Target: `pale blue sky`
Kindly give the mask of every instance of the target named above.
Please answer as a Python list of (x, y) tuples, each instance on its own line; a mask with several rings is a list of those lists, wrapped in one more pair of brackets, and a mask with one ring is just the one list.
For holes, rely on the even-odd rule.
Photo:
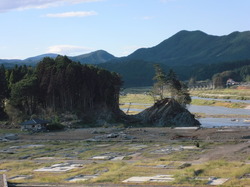
[(8, 59), (19, 58), (21, 59), (46, 53), (57, 53), (65, 55), (73, 56), (90, 52), (101, 49), (105, 50), (118, 57), (127, 55), (142, 47), (150, 47), (154, 46), (173, 35), (181, 30), (200, 30), (209, 34), (216, 35), (226, 35), (235, 31), (245, 31), (250, 30), (250, 21), (249, 16), (250, 4), (250, 0), (0, 0), (0, 59)]

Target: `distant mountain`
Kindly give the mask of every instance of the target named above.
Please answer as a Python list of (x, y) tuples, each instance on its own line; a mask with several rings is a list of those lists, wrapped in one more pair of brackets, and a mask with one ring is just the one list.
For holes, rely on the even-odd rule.
[[(162, 68), (167, 72), (171, 67), (177, 73), (179, 78), (183, 80), (187, 80), (191, 77), (195, 77), (198, 80), (210, 79), (216, 73), (223, 71), (236, 69), (249, 64), (250, 57), (250, 31), (242, 32), (234, 32), (228, 35), (222, 36), (213, 36), (200, 31), (181, 31), (152, 48), (141, 48), (126, 57), (118, 58), (106, 63), (100, 65), (100, 66), (112, 71), (119, 72), (122, 76), (126, 87), (137, 86), (143, 86), (152, 85), (153, 81), (152, 80), (154, 73), (153, 64), (157, 63), (161, 64)], [(247, 59), (249, 60), (245, 62), (239, 62)]]
[(250, 59), (250, 31), (242, 32), (234, 32), (228, 35), (224, 36), (217, 36), (209, 35), (203, 32), (199, 31), (181, 31), (157, 45), (153, 47), (149, 48), (143, 48), (139, 49), (126, 58), (132, 59), (148, 61), (152, 62), (161, 63), (171, 66), (187, 65), (200, 64), (200, 63), (205, 64), (215, 63), (229, 61), (239, 60)]
[[(103, 50), (100, 50), (86, 54), (72, 57), (69, 57), (71, 60), (82, 63), (99, 65), (104, 68), (121, 74), (126, 86), (141, 86), (152, 85), (152, 78), (154, 74), (153, 64), (159, 63), (166, 72), (170, 68), (174, 69), (181, 80), (187, 80), (191, 77), (195, 77), (200, 80), (205, 79), (210, 79), (214, 74), (238, 68), (249, 65), (250, 55), (250, 31), (240, 32), (234, 32), (228, 35), (220, 36), (209, 35), (201, 31), (186, 31), (184, 30), (179, 32), (155, 46), (150, 48), (141, 48), (126, 57), (117, 58)], [(36, 65), (41, 59), (47, 55), (51, 55), (50, 57), (54, 58), (58, 54), (46, 54), (26, 59), (22, 61), (18, 60), (0, 60), (0, 64), (8, 64), (5, 66), (10, 66), (10, 64), (23, 64)]]
[[(98, 64), (103, 63), (116, 58), (116, 57), (107, 52), (103, 50), (99, 50), (90, 53), (72, 57), (69, 57), (71, 60), (82, 63), (91, 64)], [(38, 63), (45, 57), (55, 58), (59, 55), (57, 54), (49, 53), (47, 54), (43, 54), (38, 56), (32, 57), (22, 60), (15, 59), (11, 60), (4, 59), (0, 59), (0, 64), (3, 64), (8, 67), (14, 66), (16, 64), (21, 65), (25, 65), (23, 64), (34, 66)]]
[(2, 63), (5, 67), (6, 68), (10, 68), (14, 66), (16, 66), (14, 65), (22, 62), (22, 60), (14, 59), (0, 59), (0, 66)]
[(28, 58), (22, 61), (23, 64), (36, 64), (42, 60), (42, 59), (46, 57), (55, 58), (59, 55), (58, 54), (50, 53), (46, 53), (48, 54), (44, 54), (33, 57)]
[(111, 60), (115, 59), (116, 57), (109, 53), (103, 50), (100, 50), (86, 54), (80, 55), (79, 56), (69, 57), (71, 60), (82, 63), (91, 64), (99, 64), (104, 63)]

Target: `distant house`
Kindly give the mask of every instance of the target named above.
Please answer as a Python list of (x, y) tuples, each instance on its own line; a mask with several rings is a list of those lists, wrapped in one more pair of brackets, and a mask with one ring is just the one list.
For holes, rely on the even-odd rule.
[(32, 119), (28, 121), (26, 121), (22, 123), (20, 123), (21, 127), (21, 130), (24, 131), (45, 131), (48, 123), (50, 123), (49, 121), (36, 118)]
[(234, 80), (230, 78), (230, 79), (227, 80), (226, 85), (229, 86), (238, 85), (239, 83), (234, 81)]

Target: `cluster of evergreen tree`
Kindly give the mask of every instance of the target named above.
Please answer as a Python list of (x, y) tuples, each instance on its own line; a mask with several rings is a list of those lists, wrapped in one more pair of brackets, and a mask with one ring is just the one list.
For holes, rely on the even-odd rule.
[(5, 69), (3, 65), (1, 65), (0, 70), (0, 119), (6, 117), (6, 116), (4, 112), (4, 102), (5, 98), (9, 97), (8, 96), (8, 87), (6, 78), (5, 73)]
[(38, 114), (41, 109), (52, 109), (54, 112), (77, 111), (82, 113), (93, 110), (96, 108), (106, 107), (113, 111), (119, 109), (119, 94), (122, 83), (120, 76), (103, 69), (88, 65), (83, 65), (79, 63), (73, 62), (65, 56), (59, 56), (55, 59), (46, 57), (39, 63), (35, 69), (24, 66), (16, 67), (12, 69), (6, 70), (2, 66), (0, 70), (0, 108), (3, 112), (4, 103), (3, 105), (4, 99), (8, 100), (11, 106), (15, 107), (25, 115)]
[(155, 64), (154, 66), (155, 70), (155, 74), (154, 79), (156, 82), (154, 83), (153, 92), (153, 96), (157, 95), (161, 98), (159, 99), (163, 99), (168, 96), (169, 96), (174, 99), (180, 104), (184, 107), (189, 104), (191, 103), (191, 98), (186, 85), (178, 79), (176, 73), (171, 69), (169, 70), (167, 74), (166, 74), (159, 64)]

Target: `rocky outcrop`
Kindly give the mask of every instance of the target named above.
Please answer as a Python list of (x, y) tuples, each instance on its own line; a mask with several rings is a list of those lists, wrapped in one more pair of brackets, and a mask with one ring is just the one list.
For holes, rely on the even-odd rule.
[(152, 126), (169, 127), (174, 127), (179, 126), (186, 127), (195, 126), (199, 126), (201, 125), (198, 120), (195, 119), (193, 114), (192, 114), (186, 109), (173, 99), (166, 98), (157, 102), (151, 107), (134, 116), (141, 123), (148, 124), (152, 124)]

